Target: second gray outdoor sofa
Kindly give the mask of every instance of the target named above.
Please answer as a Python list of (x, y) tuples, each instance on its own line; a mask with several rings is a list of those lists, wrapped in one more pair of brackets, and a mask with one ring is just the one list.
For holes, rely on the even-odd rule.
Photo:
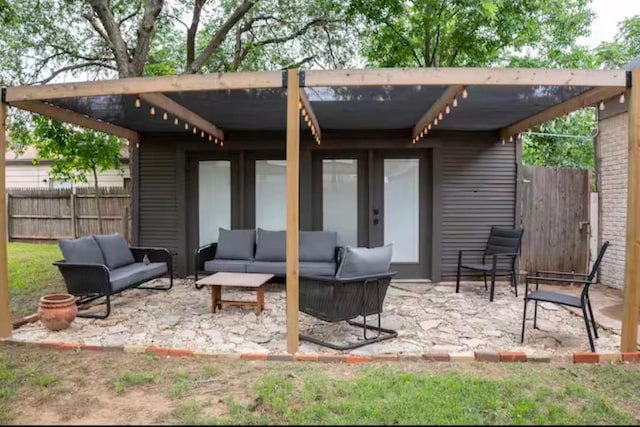
[[(206, 245), (197, 249), (195, 255), (195, 277), (197, 281), (199, 274), (221, 272), (263, 273), (269, 273), (279, 277), (286, 277), (286, 231), (273, 231), (261, 229), (244, 229), (228, 230), (220, 227), (218, 242)], [(337, 243), (337, 233), (330, 231), (300, 231), (299, 244), (299, 272), (300, 276), (311, 275), (333, 276), (336, 272), (338, 262), (339, 250)]]

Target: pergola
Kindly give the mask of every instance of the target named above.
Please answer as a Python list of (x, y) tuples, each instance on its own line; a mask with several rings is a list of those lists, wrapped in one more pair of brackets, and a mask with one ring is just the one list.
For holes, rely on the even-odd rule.
[[(114, 80), (3, 88), (0, 111), (0, 145), (6, 148), (6, 128), (7, 106), (11, 106), (77, 125), (125, 138), (131, 142), (134, 158), (143, 133), (149, 131), (131, 114), (124, 117), (108, 116), (104, 103), (117, 102), (120, 109), (140, 107), (140, 101), (151, 106), (151, 114), (162, 114), (164, 121), (158, 131), (165, 131), (172, 121), (184, 123), (185, 128), (207, 141), (229, 146), (233, 139), (225, 139), (225, 122), (245, 120), (249, 129), (260, 128), (261, 112), (253, 111), (253, 116), (239, 117), (242, 113), (234, 109), (216, 110), (210, 115), (203, 108), (202, 99), (223, 92), (277, 89), (286, 94), (286, 121), (282, 119), (282, 127), (286, 129), (286, 145), (287, 247), (286, 251), (287, 279), (287, 352), (298, 352), (298, 272), (300, 148), (301, 126), (305, 124), (317, 144), (322, 144), (323, 128), (332, 129), (342, 119), (341, 113), (349, 112), (361, 125), (369, 120), (373, 130), (376, 119), (391, 121), (397, 112), (397, 126), (407, 128), (407, 142), (421, 145), (434, 130), (495, 131), (502, 143), (509, 142), (531, 127), (584, 107), (596, 105), (604, 100), (625, 94), (629, 105), (629, 158), (626, 257), (626, 268), (622, 325), (621, 351), (636, 351), (640, 297), (640, 71), (600, 70), (466, 68), (389, 69), (327, 70), (246, 72), (133, 78)], [(0, 310), (0, 338), (10, 337), (12, 328), (9, 312), (9, 293), (7, 271), (6, 199), (4, 190), (0, 196)], [(353, 92), (366, 89), (384, 91), (389, 96), (378, 99), (388, 110), (374, 110), (372, 106), (362, 105), (363, 111), (355, 111), (359, 104)], [(327, 88), (344, 88), (347, 92), (340, 97), (333, 90), (331, 101), (344, 107), (333, 112), (317, 98), (311, 97), (307, 89), (320, 93)], [(458, 103), (465, 104), (467, 91), (480, 93), (474, 105), (454, 111)], [(402, 88), (410, 88), (410, 109), (402, 108)], [(0, 186), (5, 188), (5, 159), (0, 159)]]

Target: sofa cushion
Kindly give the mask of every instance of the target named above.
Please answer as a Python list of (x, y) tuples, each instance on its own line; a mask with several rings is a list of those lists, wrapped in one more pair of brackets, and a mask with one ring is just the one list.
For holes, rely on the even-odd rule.
[(247, 273), (258, 273), (273, 274), (279, 276), (286, 276), (286, 262), (282, 261), (275, 261), (271, 262), (265, 261), (251, 261), (247, 266)]
[(373, 248), (359, 248), (349, 247), (345, 248), (340, 265), (335, 276), (338, 278), (347, 278), (363, 276), (389, 272), (392, 254), (392, 243), (384, 246)]
[(241, 260), (234, 260), (215, 259), (204, 262), (204, 270), (208, 272), (233, 272), (246, 273), (246, 267), (249, 261)]
[(335, 249), (337, 245), (337, 233), (333, 231), (300, 231), (299, 244), (299, 258), (301, 262), (305, 261), (318, 262), (333, 262), (335, 259)]
[(299, 264), (299, 271), (300, 276), (314, 275), (329, 276), (335, 276), (336, 270), (336, 265), (334, 261), (328, 262), (302, 262), (302, 260)]
[(127, 243), (123, 237), (116, 233), (109, 235), (97, 235), (93, 236), (104, 256), (104, 262), (110, 270), (123, 266), (131, 264), (135, 262), (134, 256), (129, 248)]
[(253, 255), (255, 242), (255, 230), (251, 229), (246, 229), (228, 230), (223, 228), (219, 228), (219, 235), (215, 257), (216, 259), (235, 260), (249, 260), (253, 259)]
[(142, 262), (137, 262), (109, 271), (109, 278), (113, 291), (119, 291), (133, 285), (137, 285), (163, 275), (168, 271), (166, 263), (151, 263), (146, 265)]
[(90, 263), (105, 264), (105, 260), (98, 244), (91, 236), (74, 239), (62, 239), (58, 240), (58, 244), (66, 262), (75, 263)]
[(256, 239), (256, 250), (255, 259), (262, 261), (286, 261), (286, 231), (271, 231), (258, 228)]

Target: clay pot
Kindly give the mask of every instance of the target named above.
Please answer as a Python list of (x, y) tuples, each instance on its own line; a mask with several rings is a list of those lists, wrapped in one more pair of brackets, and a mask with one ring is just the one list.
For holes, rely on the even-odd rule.
[(66, 329), (76, 317), (78, 310), (76, 303), (76, 297), (69, 294), (59, 293), (46, 295), (40, 298), (39, 302), (38, 311), (39, 319), (44, 326), (50, 330), (55, 331)]

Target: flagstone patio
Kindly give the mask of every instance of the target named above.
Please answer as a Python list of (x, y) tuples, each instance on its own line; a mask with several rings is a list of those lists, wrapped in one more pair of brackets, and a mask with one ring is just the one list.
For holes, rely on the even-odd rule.
[[(516, 298), (505, 281), (496, 285), (496, 299), (490, 304), (488, 294), (481, 283), (463, 283), (458, 295), (452, 283), (392, 283), (384, 303), (383, 327), (399, 330), (398, 338), (362, 347), (348, 352), (352, 354), (379, 354), (383, 353), (418, 354), (429, 352), (505, 351), (523, 351), (529, 355), (567, 355), (576, 351), (589, 351), (588, 342), (582, 318), (560, 306), (542, 303), (538, 315), (538, 331), (532, 328), (533, 305), (530, 306), (524, 345), (520, 345), (520, 336), (523, 304), (522, 295)], [(210, 312), (210, 293), (208, 289), (196, 290), (191, 279), (177, 280), (173, 289), (166, 292), (133, 289), (118, 295), (113, 299), (111, 316), (105, 320), (77, 318), (67, 330), (56, 332), (47, 331), (40, 322), (24, 325), (13, 332), (13, 340), (28, 342), (50, 341), (108, 346), (156, 346), (217, 353), (282, 353), (286, 351), (286, 321), (284, 284), (268, 284), (265, 294), (266, 308), (258, 317), (251, 308), (227, 306), (215, 313)], [(300, 313), (300, 330), (332, 341), (357, 340), (362, 333), (344, 323), (328, 324)], [(620, 339), (619, 332), (609, 328), (600, 328), (596, 348), (598, 352), (618, 351)], [(339, 353), (339, 352), (301, 340), (299, 353)], [(253, 300), (256, 292), (223, 289), (224, 298)], [(376, 316), (370, 316), (367, 321), (373, 323)]]

